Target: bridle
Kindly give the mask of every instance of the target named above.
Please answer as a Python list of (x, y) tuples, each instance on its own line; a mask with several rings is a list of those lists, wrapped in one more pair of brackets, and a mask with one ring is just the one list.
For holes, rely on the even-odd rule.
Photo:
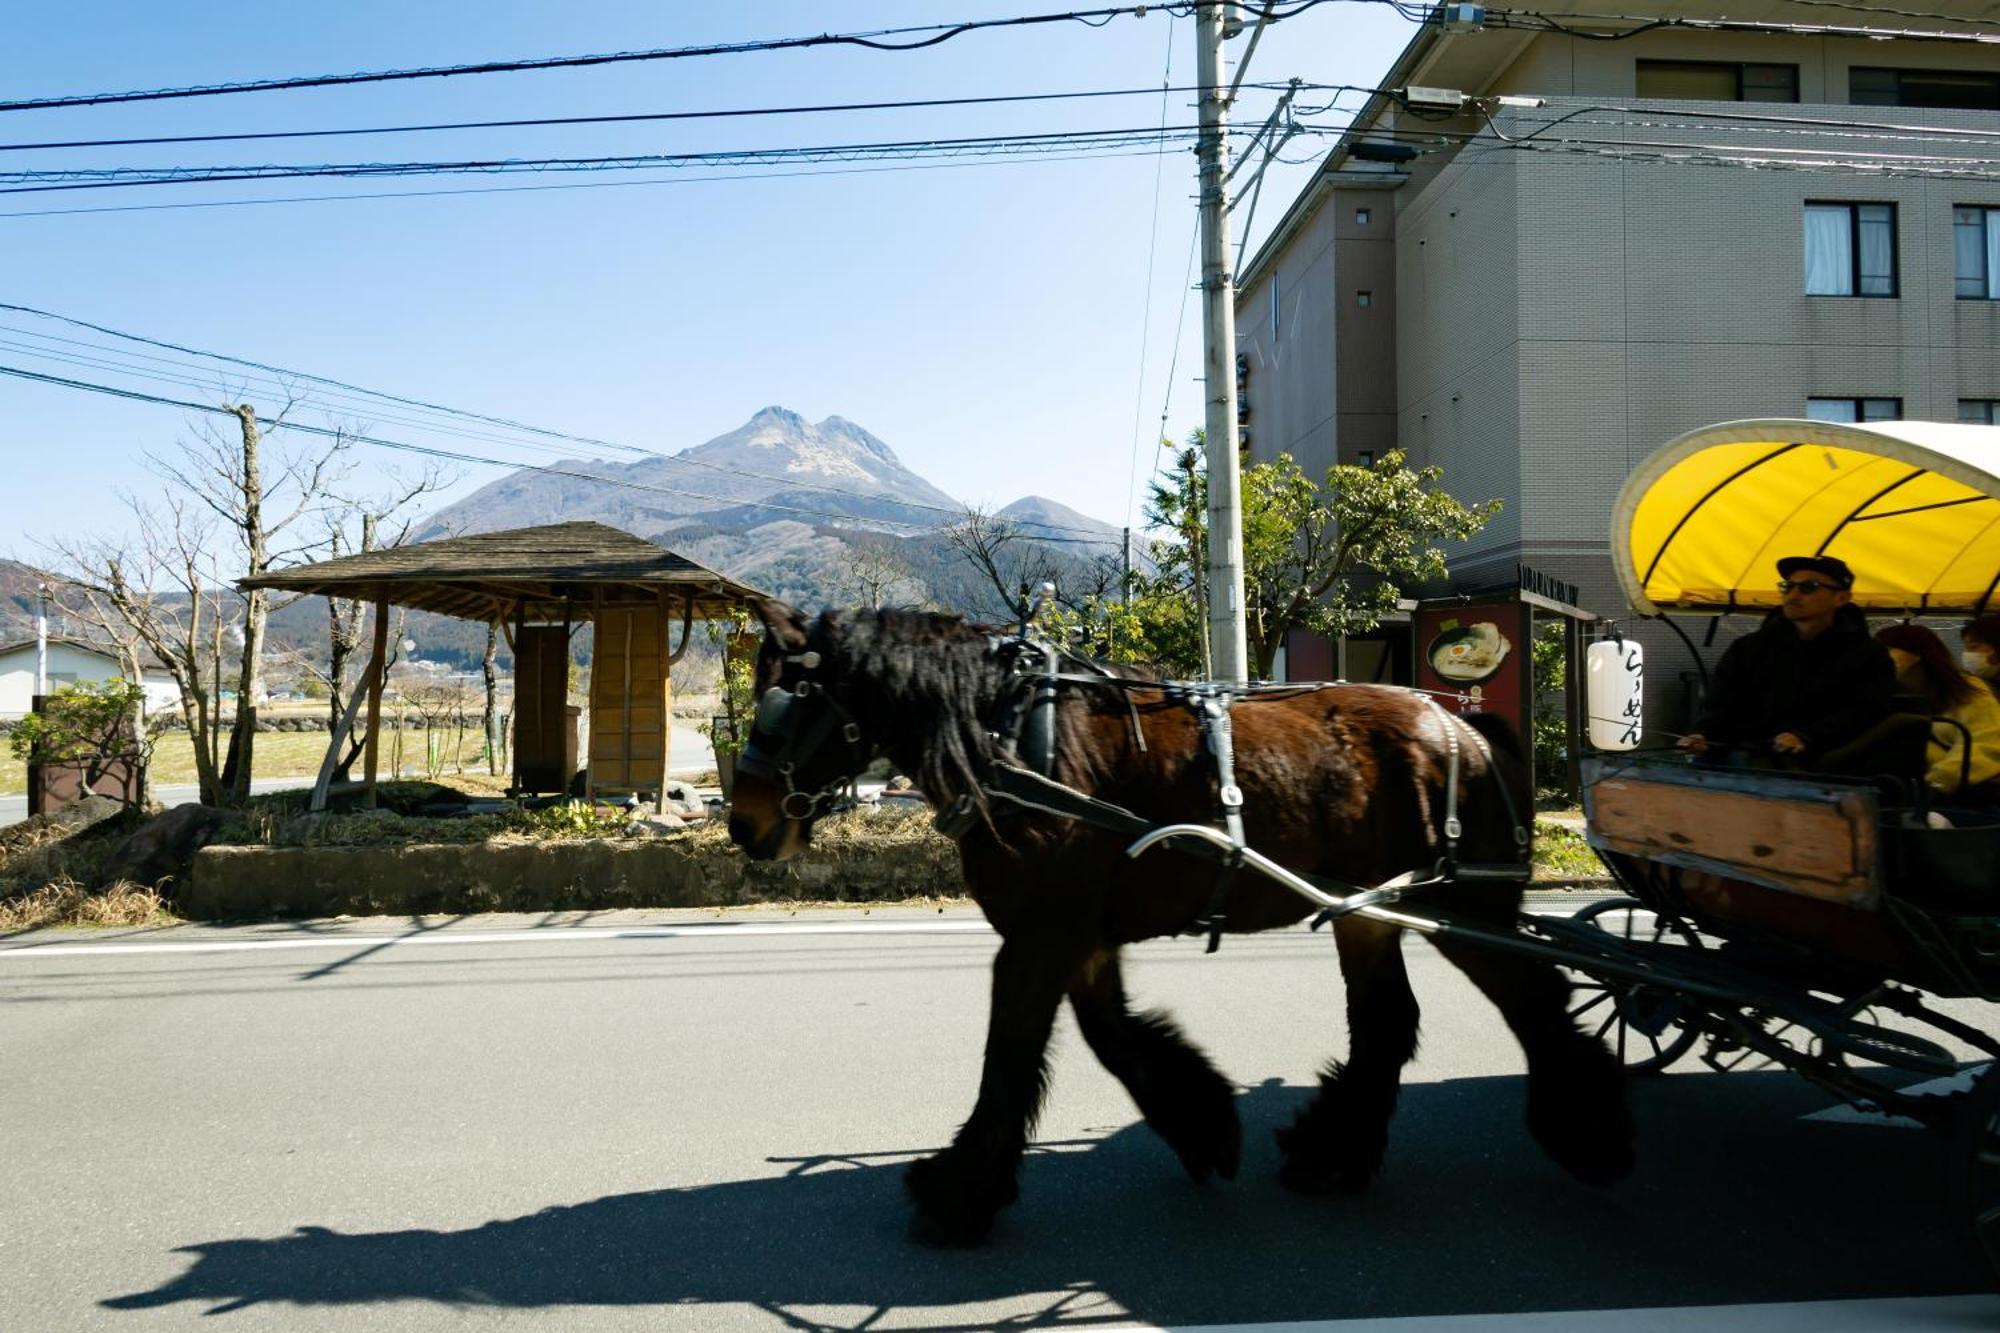
[[(874, 750), (865, 743), (859, 722), (813, 674), (823, 663), (822, 653), (809, 649), (783, 657), (784, 662), (802, 667), (804, 674), (790, 689), (774, 684), (760, 698), (754, 715), (751, 737), (737, 758), (737, 773), (783, 785), (779, 810), (785, 819), (802, 823), (816, 818), (826, 806), (850, 793), (855, 779), (873, 758)], [(796, 773), (836, 737), (847, 747), (847, 766), (819, 788), (799, 788)], [(815, 697), (823, 706), (808, 710), (801, 704)]]

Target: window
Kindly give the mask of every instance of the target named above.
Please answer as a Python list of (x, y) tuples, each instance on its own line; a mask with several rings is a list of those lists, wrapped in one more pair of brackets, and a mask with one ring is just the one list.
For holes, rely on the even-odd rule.
[(1989, 72), (1855, 67), (1850, 69), (1850, 101), (1856, 105), (1978, 109), (2000, 109), (2000, 73)]
[(1896, 215), (1895, 204), (1806, 203), (1804, 211), (1805, 294), (1831, 296), (1893, 297), (1897, 295)]
[(1639, 60), (1636, 66), (1636, 95), (1641, 98), (1668, 100), (1697, 100), (1795, 103), (1799, 101), (1799, 77), (1797, 64), (1746, 64), (1714, 62)]
[(1981, 206), (1958, 206), (1953, 209), (1954, 237), (1955, 291), (1958, 299), (2000, 299), (2000, 209)]
[(1962, 423), (1991, 425), (2000, 424), (2000, 415), (1996, 415), (1996, 408), (2000, 408), (2000, 400), (1992, 399), (1963, 399), (1958, 399), (1958, 420)]
[(1362, 450), (1357, 452), (1356, 458), (1358, 467), (1372, 468), (1375, 461), (1375, 452), (1371, 450)]
[(1368, 208), (1356, 208), (1354, 216), (1356, 226), (1368, 226), (1372, 219), (1372, 211)]
[(1356, 291), (1356, 297), (1357, 305), (1363, 307), (1370, 307), (1372, 304), (1372, 291), (1364, 290)]
[(1807, 417), (1814, 420), (1844, 423), (1859, 423), (1902, 419), (1902, 399), (1893, 398), (1812, 397), (1807, 400)]

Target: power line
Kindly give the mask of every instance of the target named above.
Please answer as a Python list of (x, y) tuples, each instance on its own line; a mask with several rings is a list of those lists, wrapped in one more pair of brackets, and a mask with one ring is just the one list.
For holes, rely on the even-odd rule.
[[(166, 145), (388, 135), (452, 131), (646, 123), (870, 111), (960, 107), (1128, 97), (1201, 91), (1195, 85), (1173, 88), (1117, 89), (750, 108), (453, 122), (299, 130), (9, 143), (0, 144), (0, 152)], [(1258, 83), (1244, 86), (1262, 91), (1277, 90), (1281, 85)], [(1304, 85), (1317, 90), (1328, 86)]]
[[(140, 335), (33, 307), (0, 302), (0, 309), (52, 320), (130, 342), (264, 373), (279, 391), (288, 392), (291, 384), (310, 383), (334, 390), (336, 400), (358, 394), (360, 405), (374, 415), (373, 403), (377, 401), (517, 431), (547, 440), (611, 450), (629, 456), (706, 469), (728, 477), (761, 480), (796, 489), (817, 491), (944, 514), (958, 515), (962, 510), (892, 496), (733, 468), (611, 440), (582, 436), (505, 418), (370, 389), (336, 379)], [(86, 365), (167, 383), (186, 383), (186, 378), (109, 361), (0, 342), (44, 359)], [(504, 446), (554, 450), (557, 445), (516, 441), (402, 417), (394, 423), (463, 435)], [(99, 345), (14, 329), (27, 335), (93, 351), (112, 352)], [(1021, 525), (1056, 532), (1088, 532), (1092, 529), (1024, 520)], [(172, 367), (200, 369), (164, 358), (113, 352)], [(485, 460), (500, 466), (502, 460)]]
[(1152, 128), (991, 136), (665, 154), (622, 155), (584, 158), (506, 158), (427, 162), (153, 168), (68, 168), (37, 171), (0, 171), (0, 181), (29, 182), (0, 188), (0, 194), (22, 194), (153, 185), (317, 178), (363, 179), (423, 175), (636, 170), (708, 165), (751, 165), (772, 161), (839, 162), (1127, 148), (1191, 141), (1199, 127), (1178, 126), (1160, 130)]
[(1161, 156), (1173, 150), (1161, 147), (1149, 149), (921, 161), (900, 164), (793, 171), (739, 172), (708, 176), (675, 176), (657, 179), (576, 181), (552, 184), (285, 196), (147, 204), (34, 209), (0, 212), (0, 219), (8, 219), (241, 207), (303, 203), (332, 203), (621, 188), (668, 185), (775, 180), (1062, 162), (1111, 160), (1120, 158)]
[[(299, 422), (257, 418), (262, 426), (352, 442), (448, 461), (479, 465), (508, 467), (645, 492), (706, 500), (729, 506), (762, 509), (882, 527), (900, 527), (916, 532), (937, 532), (947, 525), (928, 526), (905, 520), (863, 516), (701, 493), (546, 465), (521, 468), (505, 460)], [(217, 415), (236, 415), (223, 407), (41, 373), (14, 366), (0, 365), (0, 373), (24, 380), (145, 403)], [(1033, 540), (1062, 544), (1111, 547), (1118, 543), (1108, 538), (1071, 538), (1037, 537)]]
[[(0, 101), (0, 112), (67, 108), (452, 77), (590, 67), (846, 45), (881, 51), (907, 51), (929, 48), (970, 32), (1071, 22), (1102, 28), (1120, 16), (1142, 17), (1153, 10), (1185, 15), (1193, 7), (1188, 3), (1138, 4), (1116, 7), (831, 34), (568, 56), (544, 57), (382, 71), (288, 77), (227, 83)], [(1296, 0), (1290, 4), (1254, 4), (1244, 0), (1231, 0), (1231, 8), (1276, 19), (1288, 18), (1329, 0)], [(1385, 3), (1389, 0), (1344, 0), (1349, 3)]]

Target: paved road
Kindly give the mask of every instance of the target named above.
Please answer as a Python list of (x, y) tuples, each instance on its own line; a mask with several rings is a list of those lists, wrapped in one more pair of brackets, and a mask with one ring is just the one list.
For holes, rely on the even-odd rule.
[[(670, 772), (677, 777), (690, 778), (715, 768), (714, 753), (707, 740), (692, 725), (677, 723), (673, 726)], [(195, 784), (158, 787), (152, 793), (154, 800), (167, 807), (195, 803), (199, 798), (199, 789)], [(0, 826), (26, 818), (26, 795), (0, 796)], [(255, 779), (252, 784), (253, 792), (261, 793), (310, 785), (310, 777)]]
[(897, 1170), (949, 1136), (975, 1088), (992, 937), (974, 916), (898, 911), (803, 918), (777, 914), (499, 918), (15, 936), (0, 949), (0, 1329), (981, 1328), (1000, 1322), (1192, 1326), (1433, 1316), (1397, 1329), (1994, 1327), (2000, 1311), (1940, 1227), (1936, 1146), (1917, 1131), (1802, 1119), (1826, 1100), (1789, 1074), (1685, 1072), (1637, 1088), (1643, 1167), (1630, 1183), (1601, 1193), (1572, 1184), (1532, 1150), (1520, 1128), (1519, 1056), (1495, 1016), (1425, 944), (1409, 949), (1428, 1037), (1402, 1101), (1389, 1171), (1368, 1196), (1307, 1202), (1278, 1189), (1271, 1138), (1342, 1037), (1337, 973), (1327, 940), (1297, 931), (1230, 943), (1212, 959), (1187, 939), (1134, 950), (1134, 994), (1172, 1007), (1245, 1089), (1245, 1177), (1214, 1190), (1192, 1187), (1063, 1019), (1039, 1150), (1023, 1169), (1024, 1196), (984, 1250), (939, 1253), (908, 1244)]

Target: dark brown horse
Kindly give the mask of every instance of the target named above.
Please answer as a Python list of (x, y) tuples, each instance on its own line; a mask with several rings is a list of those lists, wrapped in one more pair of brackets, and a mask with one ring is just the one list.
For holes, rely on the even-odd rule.
[[(1046, 1088), (1045, 1050), (1058, 1006), (1067, 995), (1086, 1041), (1196, 1180), (1236, 1174), (1242, 1138), (1231, 1085), (1165, 1014), (1130, 1010), (1119, 967), (1122, 945), (1192, 929), (1216, 897), (1217, 863), (1164, 848), (1130, 860), (1123, 835), (983, 796), (982, 785), (1015, 752), (992, 733), (1015, 685), (1016, 643), (947, 616), (897, 611), (826, 613), (811, 621), (782, 603), (768, 603), (755, 683), (764, 704), (735, 781), (730, 834), (755, 859), (785, 858), (803, 850), (828, 796), (879, 752), (912, 777), (937, 806), (967, 812), (959, 841), (965, 884), (999, 934), (982, 1079), (974, 1109), (948, 1148), (908, 1169), (918, 1237), (941, 1243), (976, 1242), (1017, 1194), (1016, 1171)], [(1526, 857), (1514, 834), (1524, 792), (1507, 799), (1501, 784), (1520, 782), (1518, 745), (1503, 724), (1453, 722), (1414, 693), (1389, 687), (1356, 685), (1250, 695), (1232, 713), (1247, 844), (1292, 870), (1368, 886), (1440, 860), (1451, 735), (1459, 736), (1461, 860), (1494, 864)], [(1319, 1093), (1280, 1134), (1283, 1184), (1308, 1194), (1360, 1189), (1379, 1170), (1402, 1067), (1416, 1051), (1418, 1020), (1396, 926), (1349, 914), (1333, 924), (1349, 1004), (1350, 1054), (1323, 1072)], [(1439, 938), (1437, 944), (1499, 1008), (1528, 1056), (1527, 1126), (1548, 1153), (1582, 1180), (1604, 1184), (1629, 1170), (1631, 1130), (1620, 1069), (1601, 1043), (1580, 1033), (1566, 1011), (1568, 985), (1554, 966)], [(1064, 683), (1059, 694), (1052, 775), (1062, 783), (1164, 825), (1217, 819), (1217, 773), (1197, 711), (1167, 685)], [(1314, 909), (1303, 898), (1245, 871), (1229, 887), (1225, 928), (1253, 932), (1297, 922)], [(1520, 903), (1521, 883), (1464, 880), (1419, 891), (1418, 903), (1505, 928)]]

